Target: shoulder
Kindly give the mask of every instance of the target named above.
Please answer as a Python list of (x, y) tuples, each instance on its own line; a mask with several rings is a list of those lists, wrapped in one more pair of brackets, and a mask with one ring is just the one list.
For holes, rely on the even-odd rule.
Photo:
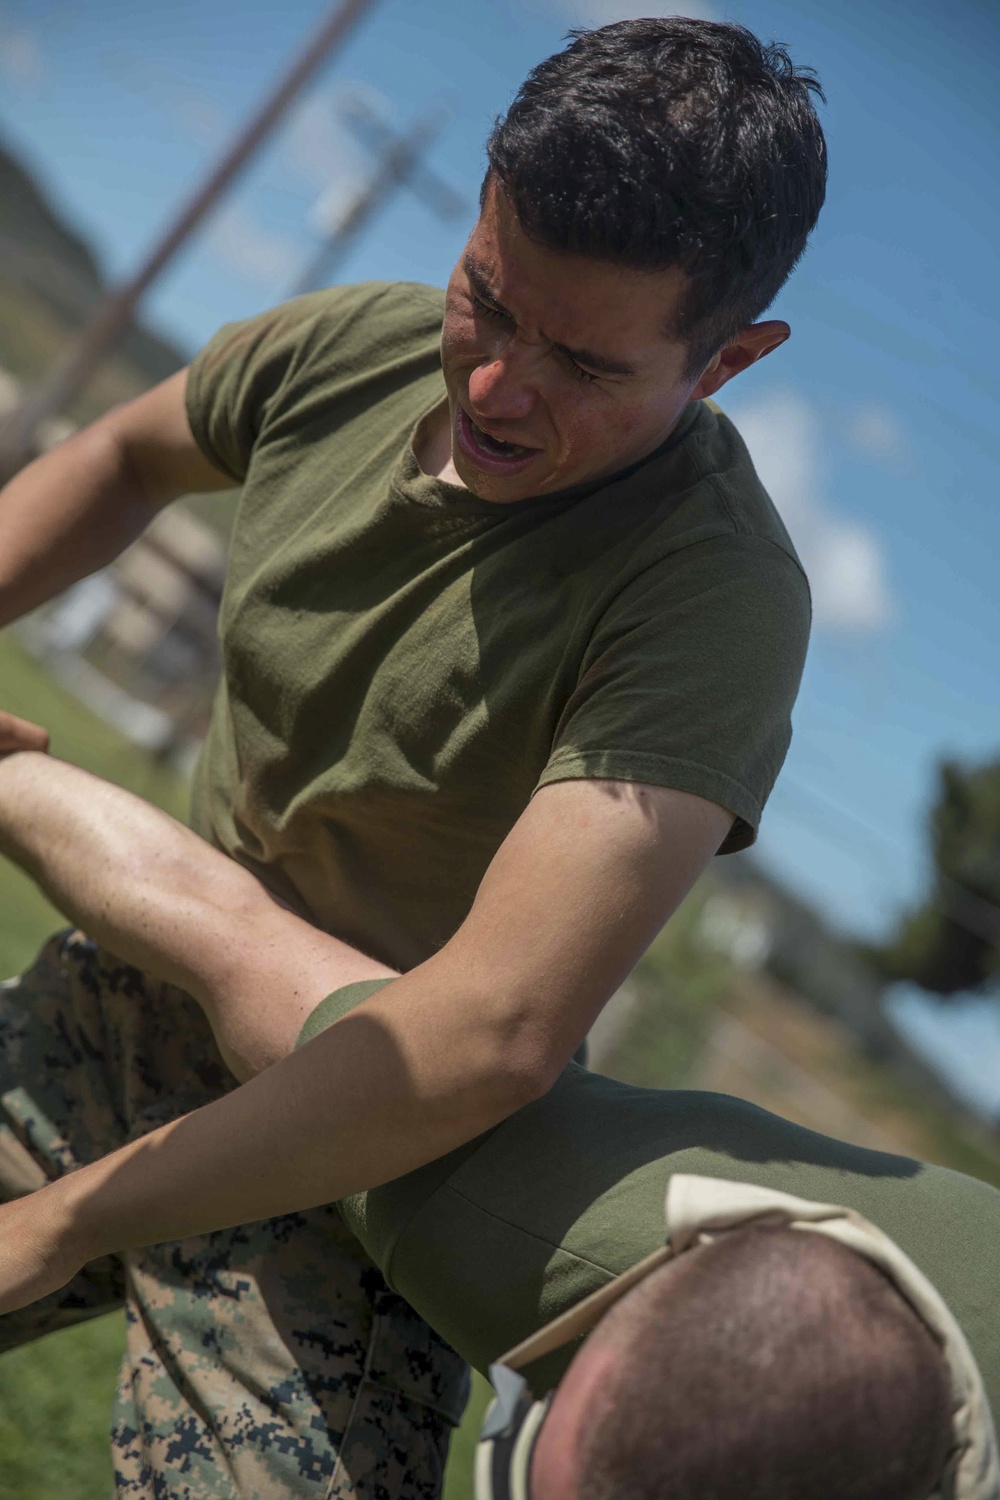
[(277, 321), (302, 327), (331, 324), (340, 325), (364, 318), (387, 319), (397, 324), (425, 327), (440, 323), (444, 307), (445, 294), (443, 290), (424, 283), (372, 281), (329, 287), (294, 298), (261, 315), (261, 321)]
[(245, 476), (250, 455), (271, 423), (285, 414), (296, 422), (362, 383), (384, 381), (396, 387), (437, 368), (444, 293), (423, 284), (374, 282), (327, 289), (290, 300), (249, 319), (224, 326), (193, 360), (187, 376), (186, 401), (189, 423), (197, 441), (212, 462), (239, 481)]
[(715, 402), (707, 400), (698, 403), (699, 411), (685, 438), (690, 460), (707, 489), (714, 495), (724, 530), (771, 545), (787, 556), (801, 573), (802, 565), (783, 520), (756, 471), (746, 443), (734, 423)]
[(409, 282), (368, 282), (329, 288), (294, 299), (274, 310), (272, 315), (281, 322), (301, 329), (304, 336), (320, 337), (355, 338), (370, 342), (391, 339), (420, 338), (439, 334), (444, 308), (444, 291), (426, 284)]
[(321, 360), (334, 349), (340, 362), (349, 362), (388, 345), (401, 352), (438, 337), (444, 306), (444, 292), (424, 284), (371, 282), (329, 288), (287, 301), (246, 320), (224, 326), (196, 358), (193, 366), (198, 376), (210, 376), (233, 364), (251, 370), (262, 366), (286, 370)]
[(715, 582), (724, 582), (750, 599), (764, 595), (785, 600), (790, 624), (797, 615), (807, 632), (811, 611), (809, 584), (801, 562), (781, 516), (755, 470), (747, 447), (733, 422), (713, 403), (702, 400), (684, 421), (678, 438), (617, 486), (623, 503), (609, 509), (631, 521), (626, 563), (621, 580), (627, 590), (645, 593), (659, 585), (674, 593), (677, 578), (687, 578), (707, 604)]

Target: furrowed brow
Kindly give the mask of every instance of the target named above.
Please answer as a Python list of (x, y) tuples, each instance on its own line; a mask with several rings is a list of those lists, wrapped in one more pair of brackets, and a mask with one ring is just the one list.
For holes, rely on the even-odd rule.
[[(632, 377), (637, 373), (635, 366), (628, 362), (619, 360), (585, 349), (572, 347), (547, 338), (555, 349), (577, 363), (598, 373), (611, 376)], [(487, 273), (470, 258), (465, 257), (464, 268), (469, 283), (477, 297), (507, 316), (512, 317), (508, 310), (502, 305), (491, 290)]]
[(483, 300), (503, 312), (507, 311), (499, 302), (490, 288), (488, 273), (468, 256), (464, 259), (464, 267), (467, 278), (474, 292)]

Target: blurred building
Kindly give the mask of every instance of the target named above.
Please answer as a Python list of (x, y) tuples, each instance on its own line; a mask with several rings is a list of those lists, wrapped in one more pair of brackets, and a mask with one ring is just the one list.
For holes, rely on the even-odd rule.
[(205, 732), (220, 666), (217, 619), (226, 567), (226, 545), (220, 533), (179, 505), (160, 512), (140, 539), (109, 567), (82, 581), (24, 622), (21, 629), (26, 646), (70, 690), (135, 743), (186, 768), (191, 764)]

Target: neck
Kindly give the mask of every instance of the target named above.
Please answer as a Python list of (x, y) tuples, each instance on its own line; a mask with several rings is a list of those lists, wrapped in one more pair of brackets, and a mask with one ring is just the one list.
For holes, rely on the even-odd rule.
[(463, 482), (455, 469), (452, 452), (450, 407), (447, 402), (435, 408), (423, 418), (416, 431), (413, 441), (414, 453), (421, 471), (430, 477), (464, 488)]

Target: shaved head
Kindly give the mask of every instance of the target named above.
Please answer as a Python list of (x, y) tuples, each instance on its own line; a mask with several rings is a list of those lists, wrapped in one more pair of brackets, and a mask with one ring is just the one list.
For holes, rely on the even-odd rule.
[(559, 1389), (535, 1449), (531, 1489), (548, 1500), (700, 1500), (927, 1500), (941, 1476), (952, 1436), (947, 1372), (939, 1346), (916, 1313), (876, 1266), (826, 1236), (784, 1228), (751, 1227), (731, 1233), (679, 1257), (641, 1283), (608, 1313), (581, 1349)]

